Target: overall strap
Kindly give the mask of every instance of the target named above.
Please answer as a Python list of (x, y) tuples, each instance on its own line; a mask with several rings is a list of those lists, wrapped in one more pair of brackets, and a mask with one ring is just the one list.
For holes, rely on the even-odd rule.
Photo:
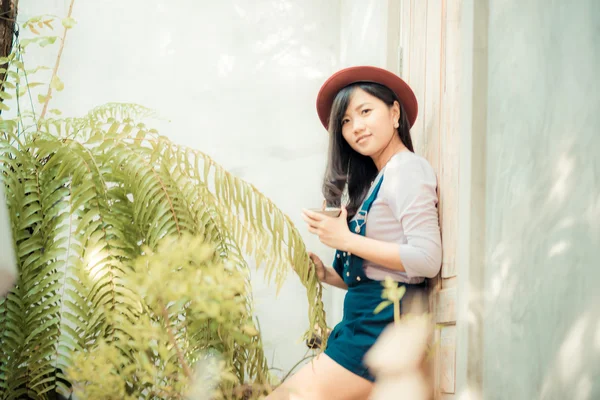
[[(369, 281), (364, 272), (363, 265), (363, 259), (349, 253), (336, 250), (333, 267), (336, 271), (343, 279), (346, 284), (350, 287), (354, 286), (363, 282)], [(349, 228), (351, 232), (365, 236), (366, 232), (366, 223), (368, 213), (379, 192), (383, 179), (383, 174), (380, 174), (376, 179), (365, 199), (356, 214), (349, 223)]]

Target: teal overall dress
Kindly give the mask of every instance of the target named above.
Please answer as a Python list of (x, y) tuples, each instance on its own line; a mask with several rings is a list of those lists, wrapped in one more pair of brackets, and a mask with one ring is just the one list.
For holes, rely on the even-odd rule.
[[(346, 369), (360, 376), (373, 382), (375, 378), (368, 370), (363, 361), (364, 356), (376, 341), (385, 327), (394, 321), (393, 306), (388, 306), (378, 313), (374, 314), (375, 308), (383, 301), (382, 296), (383, 287), (381, 282), (372, 280), (367, 277), (363, 268), (363, 259), (352, 254), (337, 250), (334, 257), (333, 268), (349, 287), (344, 299), (343, 318), (335, 327), (330, 334), (325, 352), (329, 357)], [(365, 236), (367, 215), (380, 189), (383, 179), (382, 173), (376, 183), (371, 189), (358, 211), (349, 223), (350, 231)], [(414, 285), (404, 284), (408, 291), (412, 286), (421, 288), (426, 285), (422, 283)]]

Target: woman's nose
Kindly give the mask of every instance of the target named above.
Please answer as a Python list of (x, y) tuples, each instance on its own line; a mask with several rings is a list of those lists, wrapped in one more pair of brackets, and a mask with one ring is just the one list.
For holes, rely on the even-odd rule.
[(359, 133), (363, 131), (365, 127), (365, 125), (361, 118), (358, 118), (353, 121), (353, 130), (355, 133)]

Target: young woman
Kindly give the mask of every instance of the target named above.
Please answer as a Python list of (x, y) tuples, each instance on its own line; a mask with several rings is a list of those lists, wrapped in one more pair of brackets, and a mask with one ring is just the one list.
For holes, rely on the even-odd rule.
[(288, 380), (269, 397), (275, 399), (368, 399), (375, 379), (363, 363), (363, 356), (375, 342), (384, 328), (393, 321), (393, 307), (388, 307), (376, 315), (373, 311), (381, 301), (382, 281), (387, 275), (406, 286), (408, 293), (425, 290), (425, 279), (437, 276), (441, 266), (441, 240), (437, 209), (436, 176), (428, 161), (414, 153), (409, 129), (416, 120), (418, 105), (414, 93), (402, 79), (387, 70), (368, 66), (344, 68), (330, 77), (323, 85), (317, 97), (317, 112), (330, 137), (329, 158), (323, 186), (323, 192), (327, 205), (342, 207), (341, 215), (336, 218), (305, 210), (303, 216), (310, 232), (317, 235), (322, 243), (336, 250), (332, 267), (326, 267), (316, 255), (310, 254), (322, 282), (347, 290), (344, 302), (343, 319), (330, 334), (326, 351)]

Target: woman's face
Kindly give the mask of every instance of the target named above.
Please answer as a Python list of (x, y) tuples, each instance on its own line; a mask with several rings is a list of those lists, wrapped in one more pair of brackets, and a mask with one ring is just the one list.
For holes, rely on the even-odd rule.
[(394, 124), (398, 121), (400, 114), (399, 105), (396, 101), (391, 108), (381, 100), (359, 88), (356, 88), (351, 95), (349, 104), (345, 114), (342, 118), (342, 134), (344, 138), (353, 149), (364, 156), (372, 156), (379, 153), (390, 144), (391, 140), (397, 136)]

